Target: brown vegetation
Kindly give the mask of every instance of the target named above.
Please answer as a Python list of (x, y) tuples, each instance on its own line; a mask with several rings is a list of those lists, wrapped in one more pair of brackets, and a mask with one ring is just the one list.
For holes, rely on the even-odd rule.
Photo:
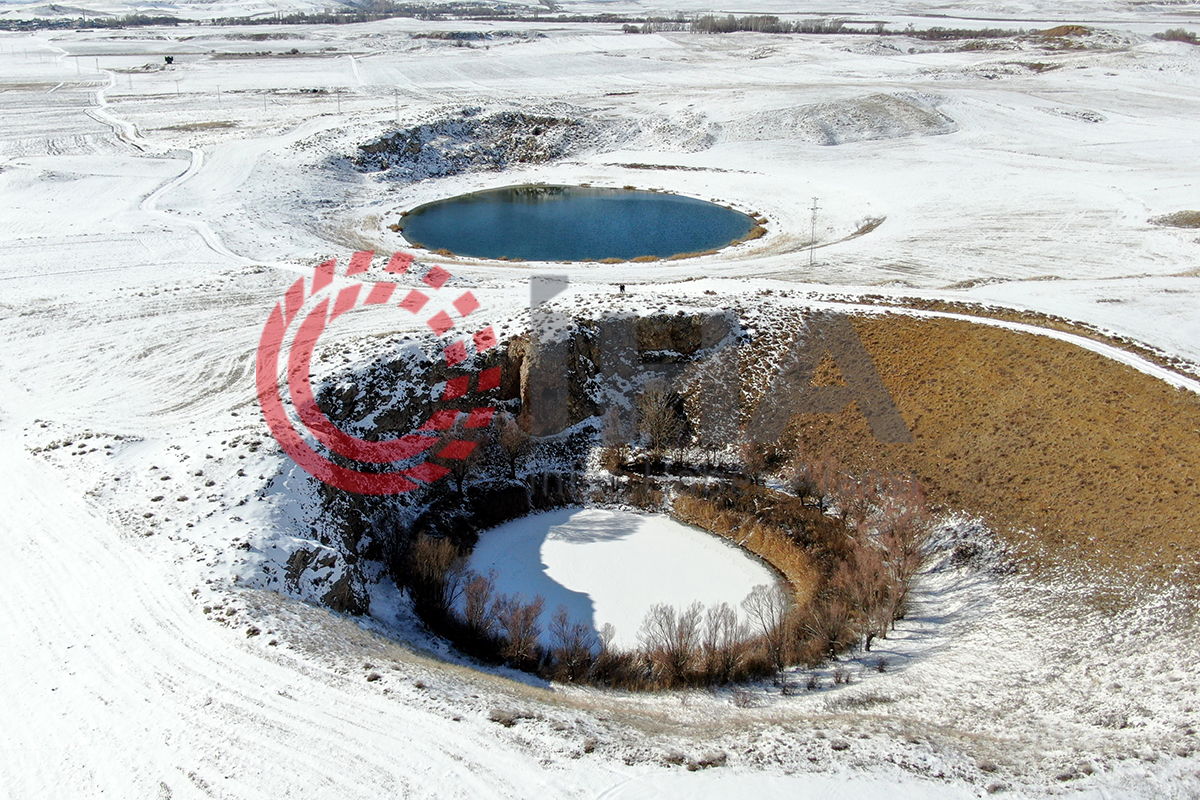
[(1174, 28), (1161, 33), (1154, 34), (1154, 38), (1169, 41), (1177, 41), (1195, 45), (1200, 45), (1200, 38), (1194, 33), (1182, 28)]
[[(905, 617), (911, 584), (927, 559), (926, 543), (932, 528), (932, 513), (919, 486), (909, 481), (890, 481), (852, 476), (826, 459), (822, 464), (798, 462), (793, 487), (799, 496), (787, 495), (750, 484), (709, 486), (681, 491), (673, 506), (676, 517), (732, 540), (763, 558), (785, 576), (794, 596), (786, 609), (772, 595), (752, 595), (744, 605), (755, 627), (758, 644), (775, 670), (792, 663), (813, 664), (859, 642), (869, 649), (874, 638), (885, 638), (896, 620)], [(827, 474), (817, 502), (810, 505), (814, 485), (813, 474)]]
[(1153, 218), (1149, 221), (1154, 225), (1193, 229), (1200, 228), (1200, 211), (1192, 210), (1185, 210)]
[(914, 436), (911, 444), (879, 444), (854, 404), (838, 414), (794, 416), (786, 437), (788, 446), (803, 454), (835, 454), (848, 471), (902, 472), (914, 475), (925, 487), (933, 504), (981, 516), (1035, 566), (1085, 564), (1133, 574), (1166, 577), (1181, 568), (1200, 584), (1200, 436), (1200, 398), (1102, 356), (1056, 340), (950, 319), (922, 319), (896, 315), (857, 319), (855, 327)]
[(1056, 38), (1080, 36), (1086, 36), (1091, 35), (1091, 30), (1086, 27), (1078, 25), (1061, 25), (1056, 27), (1042, 31), (1040, 35), (1047, 38)]

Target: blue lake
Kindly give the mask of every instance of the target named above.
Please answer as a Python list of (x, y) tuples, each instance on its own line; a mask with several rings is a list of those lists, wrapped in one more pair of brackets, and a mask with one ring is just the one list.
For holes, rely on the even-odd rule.
[(411, 245), (470, 257), (519, 259), (535, 261), (573, 261), (612, 258), (629, 260), (641, 256), (665, 257), (720, 248), (746, 237), (755, 226), (753, 217), (709, 202), (682, 196), (634, 190), (565, 186), (517, 186), (479, 192), (430, 203), (414, 209), (402, 221), (402, 234)]

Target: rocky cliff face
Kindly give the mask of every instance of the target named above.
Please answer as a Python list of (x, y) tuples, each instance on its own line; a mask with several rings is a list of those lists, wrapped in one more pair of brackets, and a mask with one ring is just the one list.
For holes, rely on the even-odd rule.
[(605, 412), (609, 404), (628, 405), (642, 384), (656, 377), (669, 380), (682, 372), (684, 367), (707, 352), (723, 345), (740, 331), (736, 318), (731, 313), (681, 313), (674, 315), (614, 316), (599, 320), (574, 320), (563, 333), (539, 338), (535, 333), (510, 340), (504, 357), (507, 389), (520, 399), (522, 411), (528, 412), (537, 435), (548, 435)]
[[(673, 377), (705, 353), (730, 342), (740, 331), (735, 316), (726, 312), (646, 316), (615, 316), (598, 320), (572, 319), (554, 336), (521, 335), (486, 353), (476, 368), (501, 367), (499, 394), (489, 396), (520, 415), (537, 435), (552, 435), (602, 413), (613, 403), (630, 411), (637, 393), (648, 380)], [(366, 613), (370, 585), (388, 569), (395, 575), (401, 570), (409, 538), (417, 533), (470, 534), (522, 513), (572, 500), (565, 488), (550, 486), (542, 474), (530, 483), (495, 481), (472, 488), (461, 498), (444, 479), (422, 490), (394, 497), (365, 497), (321, 485), (321, 512), (313, 524), (320, 537), (310, 547), (296, 550), (288, 564), (288, 589), (344, 613)], [(439, 387), (463, 370), (451, 369), (412, 346), (327, 379), (317, 389), (318, 403), (333, 423), (346, 432), (368, 439), (388, 439), (412, 433), (436, 410), (457, 407), (464, 411), (479, 403), (478, 395), (442, 402)]]

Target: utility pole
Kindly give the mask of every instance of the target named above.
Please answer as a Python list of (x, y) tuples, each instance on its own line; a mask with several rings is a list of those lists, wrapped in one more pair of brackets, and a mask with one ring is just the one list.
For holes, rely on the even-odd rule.
[(818, 209), (819, 211), (818, 198), (814, 196), (811, 211), (810, 248), (810, 269), (814, 264), (815, 236), (815, 225)]

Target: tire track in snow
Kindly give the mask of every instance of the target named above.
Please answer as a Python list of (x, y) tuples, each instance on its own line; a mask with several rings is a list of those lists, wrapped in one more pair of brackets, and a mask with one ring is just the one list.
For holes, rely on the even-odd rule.
[[(153, 562), (63, 486), (53, 468), (26, 454), (8, 432), (0, 433), (0, 467), (10, 478), (0, 488), (0, 500), (9, 511), (0, 523), (10, 571), (10, 595), (21, 600), (0, 605), (0, 682), (6, 721), (0, 729), (1, 748), (20, 757), (3, 759), (0, 782), (16, 797), (153, 796), (167, 786), (175, 797), (237, 797), (241, 798), (427, 796), (495, 797), (563, 796), (529, 755), (491, 741), (481, 720), (457, 723), (382, 695), (355, 675), (344, 677), (283, 662), (278, 654), (254, 651), (264, 645), (204, 620), (174, 571)], [(428, 784), (410, 777), (428, 773)]]

